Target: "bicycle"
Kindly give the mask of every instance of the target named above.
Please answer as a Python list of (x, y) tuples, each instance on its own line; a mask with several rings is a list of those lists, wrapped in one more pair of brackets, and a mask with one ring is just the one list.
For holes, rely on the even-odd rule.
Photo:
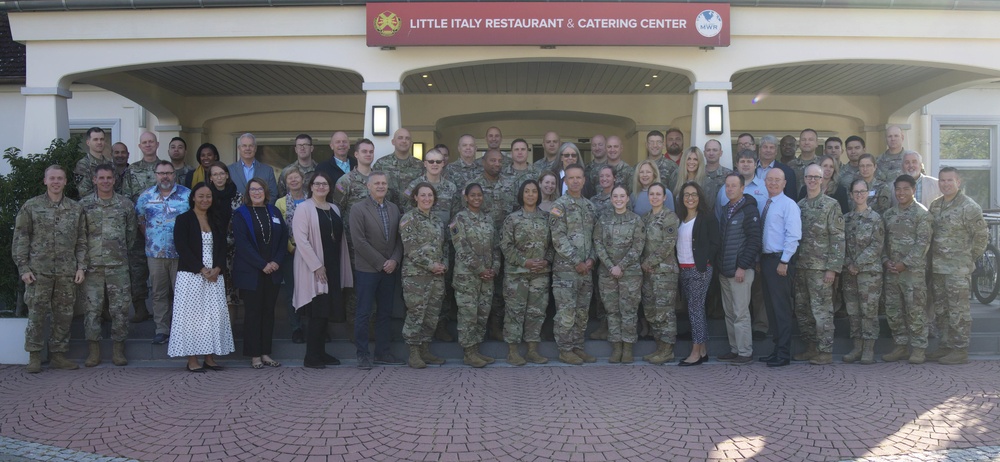
[(981, 304), (989, 304), (995, 300), (1000, 292), (1000, 283), (998, 283), (998, 269), (1000, 269), (1000, 251), (994, 243), (998, 236), (996, 229), (1000, 224), (1000, 214), (992, 210), (983, 213), (989, 228), (990, 239), (984, 252), (975, 262), (975, 268), (971, 280), (971, 288), (974, 296)]

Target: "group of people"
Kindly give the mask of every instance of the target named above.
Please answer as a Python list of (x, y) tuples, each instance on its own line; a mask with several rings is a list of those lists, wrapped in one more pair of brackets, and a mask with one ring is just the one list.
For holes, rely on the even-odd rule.
[[(277, 299), (283, 283), (288, 289), (293, 342), (306, 344), (305, 367), (321, 368), (341, 362), (324, 350), (329, 322), (347, 322), (357, 350), (358, 368), (404, 363), (390, 353), (390, 314), (399, 291), (407, 308), (402, 334), (410, 350), (406, 363), (415, 369), (445, 362), (429, 350), (433, 338), (449, 340), (448, 322), (455, 319), (464, 363), (479, 368), (495, 361), (478, 350), (488, 333), (508, 343), (508, 364), (547, 363), (538, 348), (544, 323), (551, 318), (559, 361), (573, 365), (596, 361), (583, 347), (592, 300), (599, 304), (602, 336), (612, 344), (611, 363), (631, 363), (640, 328), (648, 329), (658, 347), (643, 360), (659, 365), (673, 359), (677, 335), (676, 308), (687, 305), (693, 346), (679, 366), (696, 366), (707, 361), (706, 298), (721, 295), (731, 351), (716, 359), (737, 364), (752, 363), (754, 331), (772, 333), (774, 350), (760, 360), (776, 368), (793, 359), (828, 365), (832, 360), (834, 298), (844, 298), (855, 346), (843, 361), (873, 364), (881, 299), (897, 346), (883, 361), (966, 363), (969, 331), (969, 277), (988, 236), (980, 207), (961, 192), (960, 172), (944, 167), (938, 180), (923, 174), (920, 154), (903, 149), (902, 129), (887, 128), (887, 151), (875, 160), (860, 137), (828, 138), (820, 155), (816, 131), (807, 128), (797, 139), (739, 135), (735, 172), (721, 165), (722, 143), (710, 139), (703, 148), (684, 146), (683, 134), (675, 129), (648, 133), (646, 158), (634, 168), (622, 160), (621, 138), (592, 136), (590, 161), (585, 163), (580, 149), (550, 131), (543, 136), (544, 157), (530, 164), (531, 145), (519, 138), (501, 152), (502, 132), (493, 126), (486, 133), (487, 152), (476, 159), (476, 138), (467, 134), (458, 139), (458, 160), (449, 163), (449, 147), (439, 144), (416, 160), (409, 131), (399, 128), (392, 137), (393, 153), (375, 160), (374, 144), (365, 138), (352, 145), (346, 133), (337, 131), (329, 141), (334, 157), (322, 163), (312, 159), (313, 139), (305, 133), (295, 138), (296, 161), (279, 172), (256, 159), (256, 139), (248, 132), (237, 139), (238, 160), (227, 167), (209, 142), (196, 149), (196, 167), (184, 165), (185, 140), (170, 141), (170, 161), (158, 160), (156, 135), (146, 132), (139, 139), (143, 158), (129, 165), (126, 145), (115, 143), (110, 160), (104, 157), (104, 132), (97, 127), (87, 132), (88, 152), (73, 171), (82, 200), (65, 198), (66, 170), (54, 165), (45, 172), (46, 193), (28, 201), (18, 214), (12, 254), (27, 288), (29, 373), (41, 371), (42, 326), (51, 313), (50, 368), (77, 368), (65, 355), (75, 298), (84, 305), (89, 367), (100, 363), (101, 309), (109, 306), (115, 365), (124, 365), (129, 305), (135, 305), (134, 323), (147, 320), (147, 278), (151, 292), (156, 345), (167, 343), (170, 356), (186, 357), (189, 371), (221, 370), (214, 357), (235, 351), (229, 309), (240, 303), (245, 311), (243, 353), (255, 368), (281, 365), (270, 356)], [(793, 312), (808, 349), (792, 358), (789, 349)], [(936, 319), (941, 348), (925, 354), (929, 324)], [(373, 356), (369, 344), (370, 329), (376, 336)]]

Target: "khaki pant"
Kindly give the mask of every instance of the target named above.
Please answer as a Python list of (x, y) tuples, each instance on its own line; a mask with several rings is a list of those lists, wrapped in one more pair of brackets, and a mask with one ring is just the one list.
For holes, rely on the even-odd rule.
[(731, 352), (747, 357), (752, 355), (753, 349), (750, 312), (751, 288), (755, 280), (755, 274), (753, 269), (746, 269), (743, 282), (736, 282), (736, 278), (731, 278), (720, 275), (719, 279), (720, 284), (727, 331)]

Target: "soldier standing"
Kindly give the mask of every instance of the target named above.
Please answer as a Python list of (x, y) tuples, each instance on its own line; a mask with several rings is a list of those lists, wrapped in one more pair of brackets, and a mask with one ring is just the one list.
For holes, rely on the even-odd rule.
[(444, 293), (444, 278), (447, 268), (447, 259), (444, 253), (443, 227), (437, 215), (431, 212), (436, 199), (435, 189), (428, 183), (424, 182), (415, 186), (412, 197), (417, 207), (400, 218), (399, 230), (403, 246), (402, 282), (404, 287), (403, 292), (408, 309), (402, 333), (410, 350), (408, 365), (412, 368), (426, 368), (426, 363), (443, 364), (444, 360), (434, 356), (428, 350), (438, 318)]
[(403, 127), (395, 131), (391, 142), (395, 151), (390, 155), (379, 158), (372, 167), (375, 170), (385, 172), (389, 181), (389, 200), (401, 208), (404, 202), (409, 202), (408, 198), (402, 196), (402, 191), (415, 179), (424, 173), (424, 167), (422, 162), (411, 155), (412, 139), (409, 131)]
[[(464, 350), (464, 363), (473, 367), (481, 367), (494, 362), (494, 359), (479, 353), (479, 346), (486, 332), (486, 325), (491, 313), (491, 305), (494, 297), (495, 281), (500, 278), (500, 259), (495, 238), (497, 234), (493, 220), (482, 210), (483, 202), (483, 187), (474, 182), (466, 186), (464, 192), (467, 209), (458, 213), (449, 225), (451, 237), (455, 250), (455, 259), (456, 263), (453, 287), (458, 308), (458, 326), (459, 342)], [(489, 170), (492, 163), (501, 163), (498, 156), (491, 155), (483, 158), (487, 160), (485, 168)]]
[(655, 183), (647, 189), (652, 210), (643, 217), (646, 239), (641, 257), (641, 268), (644, 275), (641, 290), (643, 309), (656, 341), (657, 349), (642, 359), (653, 364), (662, 364), (674, 358), (673, 349), (676, 339), (676, 322), (675, 303), (678, 298), (679, 272), (675, 251), (678, 230), (680, 222), (676, 214), (665, 205), (666, 187), (661, 183)]
[(123, 195), (114, 193), (115, 174), (112, 167), (106, 164), (95, 167), (93, 182), (96, 187), (96, 192), (80, 200), (86, 222), (87, 236), (87, 274), (80, 293), (85, 299), (85, 334), (90, 349), (84, 366), (93, 367), (100, 363), (101, 311), (107, 298), (112, 324), (111, 336), (114, 343), (112, 361), (117, 366), (127, 365), (124, 349), (128, 332), (127, 319), (130, 302), (129, 250), (133, 248), (136, 235), (137, 223), (133, 203)]
[(41, 352), (46, 343), (42, 337), (49, 315), (52, 319), (49, 341), (50, 367), (60, 369), (77, 369), (78, 365), (64, 358), (68, 347), (70, 325), (72, 320), (77, 287), (85, 278), (87, 243), (86, 228), (81, 205), (65, 197), (63, 193), (68, 178), (64, 167), (53, 165), (46, 169), (44, 179), (46, 193), (30, 199), (18, 210), (12, 244), (12, 256), (21, 279), (26, 285), (25, 298), (28, 309), (28, 321), (25, 336), (25, 350), (29, 352), (29, 362), (25, 370), (30, 373), (41, 372)]
[[(515, 192), (511, 179), (505, 178), (500, 174), (502, 167), (502, 156), (499, 150), (490, 150), (482, 157), (483, 163), (483, 173), (476, 178), (472, 182), (480, 185), (484, 195), (482, 207), (482, 211), (491, 218), (495, 234), (494, 245), (499, 246), (499, 232), (507, 215), (512, 211)], [(501, 341), (503, 337), (502, 331), (504, 320), (504, 305), (502, 295), (502, 275), (498, 270), (498, 277), (493, 280), (495, 285), (493, 295), (492, 308), (489, 315), (488, 328), (489, 337)]]
[(863, 179), (857, 178), (851, 185), (851, 198), (856, 208), (845, 216), (845, 253), (843, 277), (845, 305), (850, 321), (850, 333), (854, 346), (851, 352), (843, 357), (843, 362), (851, 363), (860, 359), (860, 364), (874, 364), (874, 346), (879, 334), (878, 307), (882, 291), (881, 255), (883, 251), (885, 230), (883, 219), (867, 205), (868, 186)]
[(792, 358), (797, 361), (809, 360), (812, 365), (823, 365), (832, 363), (833, 336), (834, 332), (832, 299), (833, 293), (833, 283), (837, 273), (842, 270), (844, 254), (844, 222), (839, 203), (822, 192), (823, 171), (819, 165), (812, 164), (805, 168), (803, 177), (806, 182), (807, 197), (797, 203), (801, 211), (802, 241), (812, 244), (800, 247), (798, 254), (798, 269), (795, 279), (795, 312), (803, 339), (808, 342), (807, 351)]
[(885, 311), (895, 344), (895, 350), (881, 357), (886, 362), (898, 361), (907, 358), (907, 346), (911, 347), (908, 360), (912, 364), (922, 364), (925, 359), (928, 331), (925, 318), (926, 292), (925, 272), (928, 252), (932, 235), (932, 217), (925, 207), (914, 200), (915, 181), (911, 176), (903, 174), (895, 180), (895, 194), (898, 204), (887, 210), (883, 216), (886, 230), (886, 244), (883, 252)]
[[(128, 174), (131, 180), (127, 182), (121, 193), (134, 203), (138, 201), (138, 197), (146, 190), (157, 184), (156, 166), (159, 161), (157, 151), (159, 145), (155, 133), (145, 132), (139, 137), (139, 148), (143, 157), (129, 165)], [(149, 274), (148, 264), (145, 252), (145, 239), (138, 228), (134, 242), (135, 246), (130, 251), (129, 257), (131, 295), (135, 314), (130, 322), (141, 323), (151, 318), (146, 305), (149, 294), (148, 284)]]
[(82, 158), (77, 163), (74, 170), (74, 176), (80, 198), (93, 192), (94, 186), (92, 182), (92, 175), (94, 167), (102, 164), (111, 163), (113, 159), (104, 155), (104, 151), (106, 143), (105, 132), (99, 127), (93, 127), (87, 130), (85, 143), (88, 148), (88, 153)]
[(983, 254), (988, 240), (988, 231), (979, 205), (961, 191), (962, 180), (956, 168), (946, 167), (940, 170), (938, 184), (942, 195), (931, 203), (930, 212), (934, 220), (934, 229), (931, 247), (932, 274), (932, 292), (935, 298), (936, 317), (940, 334), (939, 349), (927, 355), (929, 359), (948, 365), (968, 363), (968, 350), (971, 322), (969, 299), (970, 278), (977, 258)]

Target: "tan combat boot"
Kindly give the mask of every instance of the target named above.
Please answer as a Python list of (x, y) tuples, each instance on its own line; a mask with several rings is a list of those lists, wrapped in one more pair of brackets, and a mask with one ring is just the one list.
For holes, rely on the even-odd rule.
[(964, 364), (968, 363), (968, 354), (966, 349), (953, 349), (948, 355), (941, 358), (938, 361), (939, 364), (948, 365), (957, 365)]
[(853, 341), (853, 349), (847, 354), (843, 356), (842, 361), (849, 364), (854, 362), (861, 358), (863, 346), (863, 340), (859, 338), (855, 338)]
[(525, 359), (529, 362), (536, 364), (546, 364), (549, 360), (538, 353), (538, 342), (528, 342), (528, 350)]
[(925, 356), (925, 349), (913, 347), (910, 355), (908, 361), (910, 364), (914, 364), (916, 365), (924, 363), (926, 359)]
[(622, 354), (622, 342), (611, 342), (612, 351), (608, 360), (609, 363), (615, 364), (621, 362)]
[(813, 358), (809, 360), (809, 363), (813, 365), (827, 365), (832, 363), (832, 354), (828, 352), (818, 352)]
[(624, 342), (620, 345), (622, 345), (622, 353), (620, 358), (620, 362), (624, 364), (630, 364), (634, 362), (633, 351), (633, 343)]
[(463, 361), (465, 364), (475, 368), (480, 368), (485, 367), (487, 363), (481, 359), (475, 350), (478, 348), (478, 344), (473, 346), (465, 347)]
[(409, 367), (416, 369), (421, 369), (426, 368), (426, 364), (421, 357), (420, 350), (420, 345), (409, 345), (409, 352), (408, 363)]
[(52, 352), (50, 358), (50, 368), (56, 369), (73, 370), (77, 369), (80, 367), (75, 363), (66, 359), (65, 354), (61, 352)]
[(112, 363), (116, 366), (126, 366), (128, 362), (125, 356), (124, 349), (125, 351), (125, 343), (116, 341), (113, 345)]
[(666, 343), (666, 347), (664, 351), (663, 355), (650, 361), (650, 363), (658, 365), (671, 361), (675, 359), (674, 350), (673, 352), (674, 344)]
[(952, 353), (953, 349), (943, 347), (939, 347), (938, 349), (932, 352), (924, 354), (926, 359), (932, 361), (937, 361), (942, 358)]
[(593, 356), (588, 354), (581, 348), (573, 348), (573, 353), (583, 361), (586, 363), (592, 363), (596, 362), (596, 358)]
[(558, 360), (564, 363), (574, 365), (583, 365), (583, 360), (571, 351), (560, 351), (558, 358)]
[(37, 373), (41, 372), (41, 352), (29, 352), (29, 361), (25, 368), (26, 372), (31, 373)]
[(606, 319), (601, 321), (599, 328), (590, 334), (590, 339), (597, 340), (606, 340), (608, 337), (608, 324)]
[(864, 365), (869, 365), (875, 363), (874, 352), (874, 348), (876, 340), (872, 339), (864, 339), (861, 358), (859, 362)]
[(480, 353), (481, 344), (476, 344), (474, 350), (475, 354), (487, 365), (495, 363), (495, 359), (489, 356)]
[(904, 359), (908, 357), (908, 347), (905, 345), (896, 345), (893, 351), (887, 354), (883, 355), (881, 359), (886, 362), (893, 362), (898, 361)]
[(794, 355), (792, 359), (796, 361), (807, 361), (812, 359), (819, 354), (816, 343), (814, 342), (809, 342), (806, 351), (796, 355)]
[(445, 360), (432, 354), (429, 349), (430, 343), (422, 343), (420, 346), (420, 356), (426, 365), (427, 364), (441, 365), (445, 363)]
[(655, 340), (657, 346), (656, 350), (650, 354), (646, 355), (642, 358), (645, 361), (650, 362), (654, 359), (662, 355), (665, 349), (667, 344), (663, 341), (659, 339)]
[(89, 352), (84, 364), (87, 367), (94, 367), (101, 363), (100, 354), (100, 347), (98, 341), (88, 341), (88, 348)]
[(524, 366), (527, 362), (519, 353), (519, 343), (508, 343), (509, 350), (507, 360), (508, 364), (515, 366)]

